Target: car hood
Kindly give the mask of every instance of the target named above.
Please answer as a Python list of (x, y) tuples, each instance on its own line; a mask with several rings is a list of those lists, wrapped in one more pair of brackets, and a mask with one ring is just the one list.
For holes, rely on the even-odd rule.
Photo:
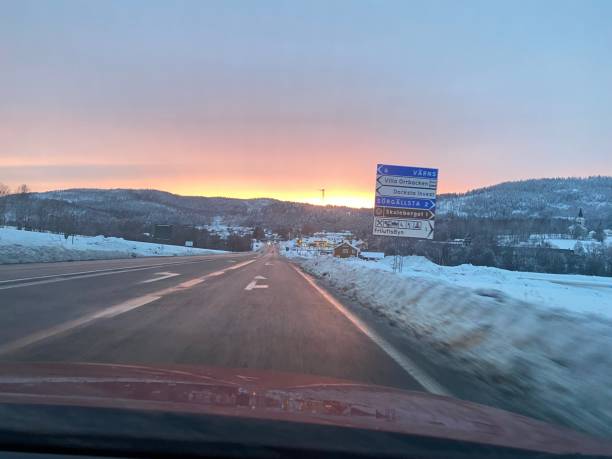
[(361, 428), (511, 447), (553, 453), (612, 454), (611, 443), (505, 411), (447, 397), (316, 376), (256, 370), (178, 366), (153, 367), (147, 366), (104, 364), (20, 364), (0, 364), (0, 403), (59, 405), (205, 413), (218, 415)]

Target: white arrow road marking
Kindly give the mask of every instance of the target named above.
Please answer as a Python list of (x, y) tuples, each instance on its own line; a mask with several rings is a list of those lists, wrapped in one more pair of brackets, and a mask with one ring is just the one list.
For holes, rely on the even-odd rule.
[(230, 270), (234, 270), (254, 262), (256, 260), (248, 260), (223, 270), (210, 273), (200, 277), (185, 281), (175, 286), (159, 290), (150, 294), (128, 300), (101, 310), (94, 312), (76, 319), (72, 320), (56, 325), (49, 328), (37, 331), (11, 342), (5, 343), (0, 345), (0, 355), (6, 354), (66, 332), (79, 327), (83, 326), (100, 319), (108, 319), (146, 305), (170, 294), (191, 288), (211, 278), (221, 275)]
[(154, 274), (162, 277), (158, 277), (139, 282), (140, 284), (150, 283), (166, 279), (180, 275), (179, 273), (163, 272), (158, 272)]
[(268, 288), (268, 285), (259, 285), (257, 284), (257, 280), (264, 280), (267, 278), (257, 275), (254, 279), (254, 280), (249, 283), (245, 288), (245, 290), (249, 291), (255, 289)]

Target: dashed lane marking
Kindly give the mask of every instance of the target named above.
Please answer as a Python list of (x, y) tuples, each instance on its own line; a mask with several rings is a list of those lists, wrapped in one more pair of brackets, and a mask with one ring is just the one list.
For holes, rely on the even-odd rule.
[(163, 289), (153, 293), (131, 299), (112, 306), (60, 324), (30, 334), (11, 342), (0, 345), (0, 355), (9, 353), (87, 324), (99, 319), (111, 318), (151, 303), (167, 295), (190, 288), (203, 282), (207, 279), (221, 275), (228, 271), (240, 268), (254, 262), (254, 260), (250, 260), (232, 266), (223, 270), (210, 273), (200, 277), (185, 281), (175, 286)]
[(160, 272), (154, 274), (158, 276), (158, 277), (153, 278), (138, 282), (142, 284), (155, 282), (181, 275), (178, 273), (164, 272)]
[[(0, 290), (10, 289), (59, 282), (109, 275), (153, 269), (166, 266), (191, 264), (212, 261), (216, 258), (207, 258), (193, 261), (179, 262), (151, 265), (141, 265), (134, 267), (116, 268), (101, 270), (88, 271), (68, 273), (44, 276), (25, 278), (4, 280), (0, 281), (0, 286)], [(10, 284), (8, 285), (1, 285), (2, 284)]]

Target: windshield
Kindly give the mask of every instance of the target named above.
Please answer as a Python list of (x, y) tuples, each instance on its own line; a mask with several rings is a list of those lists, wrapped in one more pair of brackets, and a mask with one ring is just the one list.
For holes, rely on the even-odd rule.
[[(0, 390), (0, 403), (65, 404), (103, 403), (128, 410), (145, 401), (161, 411), (197, 410), (245, 418), (281, 417), (292, 422), (341, 425), (512, 446), (504, 437), (513, 423), (561, 429), (555, 438), (575, 438), (571, 452), (589, 439), (612, 440), (612, 58), (612, 3), (604, 1), (564, 2), (274, 1), (6, 1), (0, 1)], [(436, 415), (470, 422), (424, 421), (435, 400), (445, 400)], [(163, 389), (177, 383), (188, 385), (190, 394)], [(160, 387), (134, 388), (152, 377)], [(197, 386), (214, 380), (215, 391)], [(326, 393), (336, 383), (346, 390)], [(25, 422), (33, 435), (40, 427)]]

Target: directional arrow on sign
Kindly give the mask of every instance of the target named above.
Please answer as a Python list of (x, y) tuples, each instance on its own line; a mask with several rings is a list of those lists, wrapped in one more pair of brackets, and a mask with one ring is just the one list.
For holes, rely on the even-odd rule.
[(374, 214), (377, 217), (394, 218), (421, 219), (421, 220), (434, 219), (435, 215), (431, 210), (419, 209), (410, 209), (387, 207), (375, 207)]
[(403, 177), (384, 175), (377, 175), (377, 182), (379, 185), (388, 186), (409, 187), (416, 188), (431, 189), (435, 190), (437, 187), (437, 180), (435, 179), (414, 178), (408, 177)]
[(398, 197), (376, 196), (375, 201), (376, 206), (399, 208), (418, 209), (422, 209), (433, 210), (435, 207), (435, 201), (431, 199), (426, 199), (410, 198)]

